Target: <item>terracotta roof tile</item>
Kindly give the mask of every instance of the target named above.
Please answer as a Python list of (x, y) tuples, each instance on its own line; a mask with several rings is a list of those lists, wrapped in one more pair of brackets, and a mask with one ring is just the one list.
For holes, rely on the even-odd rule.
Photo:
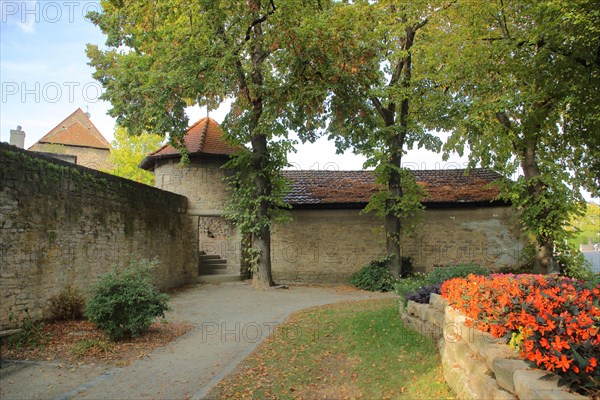
[(79, 108), (61, 122), (37, 142), (40, 143), (48, 143), (65, 145), (106, 149), (112, 148), (109, 143), (98, 130), (82, 110)]
[[(224, 141), (222, 139), (223, 133), (218, 123), (209, 117), (205, 117), (200, 120), (188, 128), (186, 135), (184, 137), (184, 141), (190, 154), (196, 153), (220, 155), (232, 155), (236, 150)], [(172, 155), (178, 155), (180, 151), (170, 144), (167, 144), (149, 155), (149, 157), (155, 156)]]
[[(291, 171), (284, 171), (284, 176), (291, 182), (291, 189), (286, 198), (287, 203), (294, 205), (360, 204), (367, 203), (373, 194), (379, 191), (380, 186), (375, 183), (374, 174), (370, 171)], [(427, 194), (424, 203), (471, 202), (486, 202), (494, 200), (500, 191), (495, 186), (485, 187), (501, 176), (491, 171), (482, 169), (472, 169), (469, 175), (465, 176), (465, 169), (455, 169), (453, 170), (418, 170), (412, 171), (418, 183), (423, 186)]]

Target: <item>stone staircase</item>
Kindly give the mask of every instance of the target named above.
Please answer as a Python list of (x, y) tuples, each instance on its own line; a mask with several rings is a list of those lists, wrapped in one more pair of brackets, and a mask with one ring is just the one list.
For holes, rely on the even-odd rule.
[(230, 270), (228, 270), (227, 260), (222, 258), (218, 255), (211, 255), (200, 252), (199, 256), (198, 275), (197, 281), (200, 283), (212, 283), (233, 282), (242, 280), (242, 278), (238, 271), (237, 275)]

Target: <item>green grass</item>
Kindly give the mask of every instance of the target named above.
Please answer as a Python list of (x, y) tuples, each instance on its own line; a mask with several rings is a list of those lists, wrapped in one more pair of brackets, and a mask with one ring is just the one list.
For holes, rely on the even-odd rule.
[(436, 347), (432, 341), (405, 327), (399, 319), (397, 300), (387, 299), (337, 304), (309, 309), (295, 314), (289, 321), (282, 325), (243, 364), (234, 375), (221, 382), (215, 395), (221, 398), (272, 398), (283, 399), (306, 398), (351, 398), (375, 399), (454, 398), (444, 380)]

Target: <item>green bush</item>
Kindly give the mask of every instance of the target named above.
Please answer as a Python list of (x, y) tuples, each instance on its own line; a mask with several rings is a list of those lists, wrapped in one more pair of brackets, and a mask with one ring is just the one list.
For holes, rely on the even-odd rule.
[(435, 267), (433, 271), (426, 277), (427, 284), (431, 285), (444, 282), (450, 279), (460, 277), (466, 277), (470, 274), (487, 276), (491, 272), (486, 268), (473, 264), (458, 264), (460, 265), (441, 267)]
[(394, 280), (386, 266), (388, 258), (384, 257), (373, 261), (354, 274), (351, 279), (351, 284), (361, 289), (370, 291), (385, 292), (393, 290)]
[[(18, 325), (19, 332), (8, 337), (7, 340), (8, 344), (18, 349), (29, 348), (43, 348), (51, 338), (49, 334), (44, 331), (44, 323), (41, 321), (34, 321), (26, 307), (25, 310), (25, 315)], [(9, 321), (16, 320), (12, 312), (8, 317)]]
[(411, 276), (401, 279), (394, 284), (394, 288), (395, 292), (399, 295), (401, 301), (405, 306), (407, 302), (407, 296), (417, 291), (421, 288), (428, 285), (427, 278), (425, 274), (420, 273), (416, 273)]
[(93, 295), (87, 306), (87, 316), (93, 322), (114, 342), (123, 337), (136, 337), (146, 332), (155, 317), (164, 316), (164, 312), (168, 310), (168, 295), (159, 292), (151, 283), (150, 272), (158, 265), (158, 260), (136, 260), (132, 259), (124, 269), (120, 270), (115, 266), (112, 272), (103, 276), (100, 281), (93, 286)]
[(61, 320), (76, 320), (82, 318), (85, 306), (85, 300), (83, 294), (78, 289), (68, 285), (57, 295), (53, 296), (49, 299), (50, 303), (50, 310), (54, 319)]

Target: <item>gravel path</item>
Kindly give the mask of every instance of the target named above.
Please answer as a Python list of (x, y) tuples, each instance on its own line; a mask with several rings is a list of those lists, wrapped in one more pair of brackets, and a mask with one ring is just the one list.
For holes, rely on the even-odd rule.
[(0, 371), (0, 396), (1, 400), (18, 399), (200, 399), (205, 397), (220, 379), (231, 373), (244, 358), (281, 323), (293, 312), (309, 307), (344, 301), (388, 297), (392, 295), (355, 291), (340, 290), (333, 287), (318, 287), (292, 286), (288, 289), (262, 291), (255, 289), (248, 283), (241, 282), (212, 285), (199, 285), (179, 292), (172, 297), (170, 304), (173, 309), (166, 317), (187, 321), (194, 325), (195, 329), (171, 343), (127, 367), (95, 366), (64, 366), (56, 363), (32, 362), (4, 362)]

